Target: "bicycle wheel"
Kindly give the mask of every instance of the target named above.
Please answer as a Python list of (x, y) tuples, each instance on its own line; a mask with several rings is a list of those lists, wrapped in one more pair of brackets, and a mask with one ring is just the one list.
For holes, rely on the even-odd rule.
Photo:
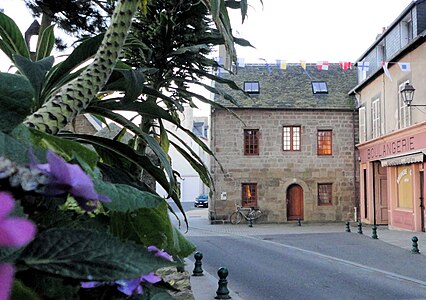
[(241, 214), (238, 212), (233, 212), (230, 217), (230, 223), (233, 224), (239, 224), (241, 221)]

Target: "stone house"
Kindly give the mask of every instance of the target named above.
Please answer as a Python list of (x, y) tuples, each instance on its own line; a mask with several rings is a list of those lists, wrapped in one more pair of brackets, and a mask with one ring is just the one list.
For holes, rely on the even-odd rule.
[[(357, 84), (350, 93), (355, 96), (359, 104), (359, 142), (358, 146), (360, 157), (359, 161), (360, 177), (360, 217), (362, 222), (381, 225), (387, 225), (392, 229), (400, 229), (414, 231), (425, 231), (425, 188), (426, 180), (424, 175), (426, 146), (426, 0), (418, 0), (412, 2), (380, 35), (358, 60), (358, 64), (369, 65), (369, 70), (359, 71)], [(402, 90), (406, 90), (407, 84), (416, 91), (412, 103), (404, 101)]]
[(221, 223), (228, 222), (230, 214), (235, 210), (235, 205), (258, 208), (268, 213), (259, 222), (285, 222), (294, 220), (315, 221), (345, 221), (354, 218), (354, 208), (357, 202), (357, 180), (355, 147), (358, 130), (355, 96), (347, 94), (356, 83), (356, 71), (352, 69), (345, 70), (337, 64), (328, 64), (328, 70), (319, 70), (315, 64), (308, 64), (305, 71), (300, 64), (287, 64), (286, 69), (278, 66), (255, 64), (239, 67), (236, 75), (224, 74), (220, 76), (234, 80), (249, 96), (237, 91), (225, 90), (237, 100), (238, 106), (218, 97), (215, 101), (225, 107), (212, 107), (211, 116), (211, 148), (218, 161), (211, 159), (211, 171), (215, 185), (209, 205), (209, 216), (211, 223)]

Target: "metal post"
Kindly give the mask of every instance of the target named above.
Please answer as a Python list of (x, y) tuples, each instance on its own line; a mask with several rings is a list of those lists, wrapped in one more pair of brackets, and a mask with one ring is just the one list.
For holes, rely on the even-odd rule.
[(350, 222), (348, 220), (346, 223), (346, 232), (351, 232), (350, 226)]
[(359, 234), (363, 234), (362, 227), (362, 222), (360, 221), (359, 220), (357, 225), (358, 227), (358, 232)]
[(202, 262), (201, 261), (203, 257), (203, 254), (200, 252), (196, 252), (194, 255), (195, 261), (194, 268), (192, 276), (203, 276)]
[(227, 281), (228, 271), (226, 268), (222, 267), (220, 267), (217, 273), (219, 277), (218, 286), (218, 288), (216, 292), (216, 296), (215, 299), (231, 299), (231, 297), (229, 295), (230, 292), (229, 291), (227, 287)]
[(374, 225), (372, 227), (372, 238), (374, 239), (378, 239), (377, 232), (377, 227), (378, 226)]
[(418, 238), (415, 236), (413, 236), (411, 240), (412, 240), (412, 247), (411, 252), (415, 254), (419, 254), (420, 252), (418, 248)]

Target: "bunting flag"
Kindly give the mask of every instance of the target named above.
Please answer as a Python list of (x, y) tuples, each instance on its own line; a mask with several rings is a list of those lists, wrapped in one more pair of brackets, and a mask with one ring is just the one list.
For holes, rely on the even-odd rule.
[(262, 60), (266, 63), (265, 64), (267, 69), (269, 73), (269, 75), (272, 75), (272, 70), (269, 64), (266, 59), (262, 58), (259, 59)]
[(359, 61), (361, 62), (357, 62), (357, 66), (359, 70), (364, 71), (369, 71), (369, 64), (371, 64), (367, 61)]
[(278, 67), (283, 70), (286, 70), (287, 68), (287, 64), (286, 60), (277, 60), (279, 59), (276, 60), (277, 66)]
[(388, 78), (392, 81), (392, 78), (388, 68), (388, 62), (383, 62), (383, 68), (384, 72)]
[(400, 62), (402, 63), (398, 63), (399, 67), (400, 67), (401, 71), (406, 72), (412, 71), (411, 70), (411, 66), (409, 62)]
[(300, 60), (300, 64), (303, 69), (306, 70), (306, 61), (304, 60)]
[(328, 61), (318, 61), (317, 64), (317, 69), (320, 70), (328, 70), (329, 65)]
[(339, 62), (340, 67), (344, 70), (352, 69), (352, 63), (350, 62), (344, 61), (340, 61), (342, 62)]
[(238, 58), (237, 61), (237, 66), (240, 67), (245, 67), (245, 62), (244, 58)]

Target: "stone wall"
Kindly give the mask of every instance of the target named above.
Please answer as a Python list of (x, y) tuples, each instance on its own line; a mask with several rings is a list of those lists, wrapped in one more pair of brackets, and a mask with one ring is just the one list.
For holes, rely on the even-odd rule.
[[(212, 113), (212, 150), (223, 167), (225, 175), (213, 159), (211, 169), (215, 184), (215, 189), (209, 209), (211, 223), (227, 222), (236, 204), (241, 204), (241, 183), (257, 183), (258, 195), (258, 207), (268, 213), (263, 222), (287, 222), (286, 194), (287, 188), (295, 183), (302, 187), (304, 194), (304, 221), (338, 221), (347, 220), (353, 217), (353, 208), (356, 202), (356, 174), (354, 168), (354, 131), (358, 131), (357, 124), (354, 125), (354, 112), (349, 110), (299, 110), (243, 109), (235, 110), (241, 121), (227, 111), (215, 109)], [(301, 126), (301, 151), (291, 152), (282, 150), (282, 126)], [(260, 129), (260, 154), (256, 156), (243, 156), (243, 131), (245, 129)], [(332, 156), (317, 156), (317, 130), (332, 130), (333, 152)], [(332, 206), (320, 206), (317, 202), (317, 183), (332, 183)], [(220, 200), (222, 192), (226, 192), (226, 200)]]

